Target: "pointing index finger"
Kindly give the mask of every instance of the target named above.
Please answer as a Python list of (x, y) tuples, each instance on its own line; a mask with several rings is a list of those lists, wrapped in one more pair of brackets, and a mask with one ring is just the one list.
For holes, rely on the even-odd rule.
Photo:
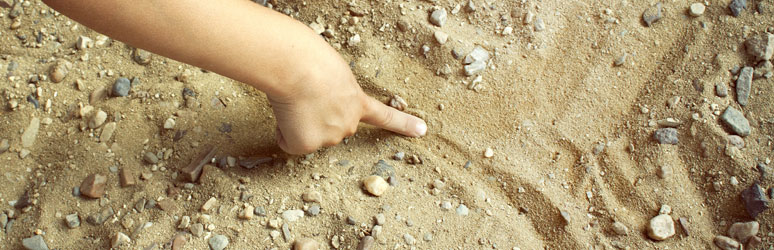
[(427, 124), (421, 119), (388, 106), (371, 97), (367, 97), (368, 99), (364, 116), (361, 119), (361, 121), (372, 125), (410, 137), (420, 137), (425, 135), (427, 130)]

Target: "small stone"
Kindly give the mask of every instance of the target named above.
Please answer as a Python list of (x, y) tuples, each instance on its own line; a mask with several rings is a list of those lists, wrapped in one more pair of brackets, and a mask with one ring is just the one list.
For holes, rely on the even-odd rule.
[(317, 216), (320, 212), (321, 207), (317, 204), (312, 204), (307, 211), (307, 213), (311, 216)]
[(623, 65), (625, 63), (628, 56), (628, 53), (624, 53), (624, 54), (617, 58), (616, 58), (614, 62), (614, 66), (618, 67)]
[(163, 128), (168, 130), (173, 129), (174, 129), (175, 125), (175, 121), (174, 118), (170, 117), (164, 123)]
[(94, 45), (94, 43), (92, 39), (88, 37), (84, 36), (79, 36), (76, 41), (76, 48), (80, 50), (82, 50), (93, 47)]
[(650, 7), (643, 12), (642, 18), (645, 23), (648, 27), (652, 26), (655, 22), (659, 21), (662, 17), (662, 5), (661, 3), (657, 3), (656, 5)]
[(242, 211), (239, 215), (239, 218), (245, 220), (249, 220), (253, 218), (254, 214), (254, 210), (255, 208), (253, 206), (247, 205)]
[(202, 205), (201, 210), (201, 211), (206, 213), (207, 212), (211, 209), (217, 204), (217, 199), (214, 197), (212, 197), (209, 199)]
[(198, 223), (191, 225), (190, 230), (191, 234), (197, 237), (201, 237), (202, 236), (204, 231), (204, 227), (203, 224), (199, 223)]
[(661, 165), (658, 170), (657, 174), (660, 178), (665, 179), (671, 177), (672, 173), (673, 173), (672, 168), (668, 165)]
[(65, 216), (65, 221), (67, 226), (72, 229), (80, 226), (80, 219), (78, 215), (79, 214), (70, 214)]
[(119, 172), (119, 178), (121, 187), (126, 187), (133, 186), (136, 184), (137, 176), (136, 172), (135, 172), (127, 167), (123, 167)]
[(746, 50), (749, 55), (753, 57), (756, 61), (760, 61), (771, 60), (774, 55), (774, 34), (768, 33), (764, 33), (762, 34), (748, 39), (745, 43)]
[(465, 66), (464, 67), (465, 75), (468, 76), (472, 76), (477, 74), (485, 69), (486, 69), (486, 62), (482, 61), (477, 61)]
[(208, 145), (203, 147), (203, 148), (199, 153), (186, 167), (182, 169), (180, 173), (182, 178), (186, 181), (191, 182), (196, 182), (201, 176), (205, 165), (210, 162), (215, 155), (216, 151), (215, 147), (211, 145)]
[(486, 148), (486, 149), (483, 154), (485, 158), (490, 158), (494, 156), (494, 152), (492, 148)]
[(467, 216), (469, 214), (469, 210), (467, 206), (463, 204), (460, 204), (456, 209), (456, 213), (461, 216)]
[(669, 214), (661, 214), (653, 218), (652, 218), (648, 224), (647, 231), (650, 238), (657, 241), (663, 241), (675, 234), (674, 222)]
[(144, 155), (144, 161), (150, 164), (154, 164), (158, 163), (159, 160), (155, 153), (150, 152), (146, 152)]
[(407, 102), (401, 97), (397, 95), (394, 95), (388, 104), (392, 107), (400, 111), (401, 111), (405, 110), (408, 106)]
[(466, 55), (463, 61), (464, 64), (470, 64), (478, 61), (482, 61), (484, 62), (488, 60), (490, 56), (489, 52), (487, 50), (480, 46), (476, 46), (468, 55)]
[(365, 189), (367, 191), (371, 194), (378, 197), (383, 195), (389, 188), (389, 184), (380, 176), (376, 175), (371, 175), (371, 176), (364, 178), (362, 182)]
[(719, 97), (726, 97), (728, 94), (728, 87), (723, 83), (717, 83), (715, 86), (716, 95)]
[(769, 208), (769, 201), (764, 190), (763, 190), (759, 184), (755, 183), (746, 189), (742, 193), (742, 198), (744, 202), (746, 209), (748, 213), (752, 218), (756, 218), (758, 214), (759, 214)]
[(185, 234), (178, 234), (173, 238), (172, 243), (172, 250), (182, 250), (187, 242), (186, 237), (183, 235)]
[(293, 245), (293, 250), (315, 250), (319, 249), (319, 243), (312, 239), (308, 238), (298, 238), (300, 239), (296, 239)]
[(690, 234), (688, 219), (684, 217), (680, 217), (678, 220), (681, 227), (685, 233), (686, 235), (690, 235), (691, 233)]
[(624, 224), (620, 222), (617, 221), (612, 224), (612, 228), (614, 232), (618, 235), (623, 236), (628, 234), (628, 227)]
[(476, 10), (476, 6), (473, 1), (474, 0), (469, 0), (465, 6), (465, 10), (468, 12), (475, 12)]
[(510, 26), (506, 26), (503, 30), (501, 34), (504, 36), (511, 35), (513, 32), (513, 28)]
[(302, 195), (302, 200), (305, 202), (316, 202), (318, 203), (322, 201), (322, 197), (320, 193), (316, 191), (310, 191), (303, 194)]
[(264, 217), (266, 216), (266, 212), (265, 208), (261, 206), (257, 206), (254, 210), (255, 215), (259, 216)]
[(749, 103), (749, 99), (754, 70), (752, 67), (744, 67), (739, 74), (736, 83), (736, 88), (737, 100), (740, 105), (745, 106)]
[(744, 148), (745, 144), (744, 140), (742, 137), (735, 135), (729, 135), (728, 138), (728, 143), (731, 145), (740, 149)]
[(534, 29), (536, 32), (540, 32), (545, 30), (545, 23), (543, 19), (541, 18), (536, 18), (535, 21), (534, 25)]
[(568, 212), (564, 210), (560, 210), (560, 215), (565, 223), (565, 224), (569, 224), (571, 222), (571, 218), (569, 213)]
[(407, 233), (406, 232), (403, 236), (404, 242), (408, 245), (414, 245), (416, 243), (416, 239), (411, 235)]
[(131, 83), (129, 79), (123, 77), (119, 77), (114, 83), (112, 89), (112, 95), (118, 97), (123, 97), (128, 96), (131, 87)]
[(446, 33), (442, 31), (435, 31), (434, 33), (434, 37), (438, 43), (442, 45), (446, 43), (449, 37), (450, 36)]
[(285, 221), (289, 222), (293, 222), (296, 221), (301, 218), (304, 217), (304, 211), (298, 209), (296, 210), (287, 210), (282, 213), (282, 217)]
[(689, 10), (689, 14), (694, 17), (698, 17), (703, 15), (705, 11), (706, 6), (702, 3), (694, 3), (690, 5)]
[(731, 238), (725, 236), (719, 235), (712, 239), (716, 246), (723, 250), (736, 250), (740, 249), (740, 243)]
[(135, 62), (141, 65), (145, 65), (149, 64), (152, 58), (152, 54), (149, 52), (142, 49), (136, 48), (135, 47), (132, 58)]
[(729, 3), (728, 7), (734, 17), (737, 17), (741, 15), (742, 11), (744, 11), (747, 7), (747, 1), (745, 0), (733, 0)]
[(181, 217), (180, 221), (177, 227), (179, 229), (185, 229), (189, 227), (190, 225), (191, 220), (190, 216), (185, 216)]
[(113, 237), (111, 243), (111, 247), (113, 248), (117, 248), (122, 245), (130, 242), (130, 238), (125, 234), (121, 232), (117, 232)]
[(384, 225), (385, 221), (386, 223), (386, 219), (385, 215), (380, 213), (374, 216), (374, 221), (376, 225)]
[(22, 239), (22, 245), (25, 249), (32, 250), (47, 250), (49, 249), (45, 241), (41, 235), (37, 235), (27, 238)]
[(40, 103), (39, 102), (33, 95), (34, 94), (31, 94), (27, 96), (26, 100), (33, 105), (34, 108), (37, 109), (40, 107)]
[(49, 72), (50, 78), (52, 82), (57, 83), (62, 82), (67, 75), (68, 75), (69, 71), (72, 67), (72, 63), (68, 61), (64, 60), (58, 60), (51, 68)]
[(33, 146), (40, 127), (40, 119), (36, 117), (35, 117), (31, 119), (29, 124), (22, 135), (21, 139), (22, 141), (22, 145), (24, 148), (28, 148)]
[(750, 135), (751, 131), (750, 125), (748, 120), (744, 116), (741, 112), (732, 107), (729, 106), (720, 117), (723, 122), (731, 129), (733, 133), (743, 137)]
[(103, 128), (99, 138), (100, 142), (109, 142), (113, 135), (115, 131), (117, 126), (117, 122), (110, 122), (106, 124)]
[(375, 241), (374, 237), (370, 236), (366, 236), (362, 238), (357, 246), (356, 250), (368, 250), (372, 249), (375, 243)]
[(677, 129), (673, 128), (663, 128), (656, 130), (654, 134), (654, 139), (656, 140), (661, 144), (670, 144), (674, 145), (678, 144), (679, 140), (678, 139), (678, 133)]
[(759, 223), (756, 221), (751, 221), (749, 222), (738, 222), (733, 224), (728, 230), (728, 236), (737, 240), (742, 243), (746, 243), (749, 239), (757, 234), (759, 230)]
[(439, 27), (441, 27), (446, 23), (447, 19), (447, 13), (445, 9), (444, 8), (440, 8), (440, 9), (435, 10), (431, 13), (430, 18), (430, 23)]
[(281, 227), (283, 239), (287, 242), (291, 241), (292, 240), (292, 236), (290, 232), (289, 227), (287, 223), (283, 223), (282, 227)]
[(93, 129), (98, 128), (104, 124), (107, 119), (107, 113), (101, 110), (98, 110), (94, 115), (89, 122), (89, 128)]
[(173, 212), (175, 211), (177, 207), (175, 202), (171, 199), (164, 199), (157, 202), (157, 204), (158, 208), (162, 210), (162, 211)]
[(671, 214), (672, 210), (671, 206), (665, 204), (663, 205), (662, 205), (659, 211), (659, 214)]
[(100, 225), (102, 224), (115, 214), (114, 210), (110, 207), (108, 207), (98, 212), (91, 215), (87, 218), (87, 222), (88, 222), (94, 225)]
[(105, 188), (107, 180), (107, 176), (100, 174), (91, 174), (85, 178), (82, 182), (80, 186), (80, 193), (85, 196), (91, 198), (100, 198), (105, 192)]
[(211, 238), (210, 238), (208, 242), (211, 249), (212, 250), (224, 250), (229, 243), (229, 239), (226, 236), (222, 235), (216, 235)]
[(7, 139), (4, 139), (0, 140), (0, 154), (4, 153), (8, 151), (10, 147), (9, 140)]

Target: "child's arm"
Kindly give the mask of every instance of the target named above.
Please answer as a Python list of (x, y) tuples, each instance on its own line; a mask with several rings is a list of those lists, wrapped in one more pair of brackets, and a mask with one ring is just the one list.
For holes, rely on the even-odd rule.
[(279, 146), (287, 152), (295, 154), (311, 152), (322, 146), (334, 145), (355, 132), (359, 120), (408, 136), (423, 136), (428, 128), (421, 119), (393, 109), (366, 95), (358, 85), (348, 66), (333, 48), (303, 24), (288, 17), (247, 0), (226, 0), (212, 1), (190, 0), (134, 0), (130, 1), (112, 0), (43, 0), (51, 7), (90, 28), (131, 45), (183, 62), (207, 69), (250, 85), (266, 93), (274, 110), (278, 126), (277, 137)]

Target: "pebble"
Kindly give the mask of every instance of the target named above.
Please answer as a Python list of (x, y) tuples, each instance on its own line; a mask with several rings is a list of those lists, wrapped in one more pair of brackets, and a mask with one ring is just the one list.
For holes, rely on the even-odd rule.
[(443, 201), (445, 202), (442, 202), (440, 206), (441, 208), (442, 209), (447, 211), (451, 209), (452, 207), (451, 202), (447, 201)]
[(468, 55), (466, 55), (463, 61), (464, 64), (470, 64), (478, 61), (482, 61), (484, 62), (488, 60), (490, 56), (489, 52), (487, 50), (480, 46), (476, 46)]
[(365, 190), (369, 193), (373, 195), (378, 197), (383, 195), (389, 188), (389, 184), (380, 176), (376, 175), (371, 175), (371, 176), (364, 178), (362, 182)]
[(487, 158), (492, 158), (494, 156), (494, 152), (493, 149), (488, 147), (489, 148), (486, 148), (483, 154), (484, 157)]
[(80, 50), (82, 50), (93, 47), (94, 45), (94, 43), (92, 39), (88, 37), (84, 36), (79, 36), (76, 41), (76, 48)]
[(135, 48), (133, 53), (133, 57), (132, 57), (135, 62), (141, 65), (146, 65), (150, 63), (152, 57), (151, 53), (142, 49), (136, 48)]
[(111, 247), (113, 248), (117, 248), (122, 245), (130, 242), (130, 238), (125, 234), (121, 232), (117, 232), (113, 237), (111, 243)]
[(624, 224), (620, 222), (617, 221), (612, 224), (612, 228), (614, 232), (618, 235), (623, 236), (628, 234), (628, 227)]
[(49, 72), (50, 78), (52, 82), (57, 83), (62, 82), (67, 75), (68, 75), (69, 71), (72, 67), (72, 63), (68, 61), (64, 60), (58, 60), (51, 68)]
[(203, 235), (204, 228), (203, 224), (199, 223), (196, 223), (192, 225), (191, 224), (190, 231), (194, 236), (199, 237)]
[(571, 222), (571, 218), (569, 213), (568, 212), (564, 210), (560, 210), (560, 215), (563, 219), (566, 224), (569, 224)]
[(759, 230), (759, 223), (756, 221), (751, 221), (749, 222), (738, 222), (733, 224), (728, 230), (728, 236), (737, 240), (742, 243), (746, 243), (749, 239), (757, 234)]
[(108, 207), (98, 212), (91, 215), (87, 218), (87, 222), (88, 222), (94, 225), (100, 225), (102, 224), (115, 214), (114, 210), (110, 207)]
[(100, 135), (99, 141), (102, 142), (109, 142), (113, 135), (115, 131), (117, 126), (117, 122), (110, 122), (106, 124), (105, 124)]
[(435, 31), (434, 33), (434, 37), (438, 43), (442, 45), (446, 43), (449, 37), (450, 36), (446, 33), (442, 31)]
[(545, 23), (543, 19), (541, 18), (536, 18), (535, 21), (534, 25), (534, 29), (536, 32), (540, 32), (545, 30)]
[(40, 107), (40, 103), (39, 102), (33, 95), (34, 94), (31, 94), (26, 97), (26, 99), (27, 101), (32, 104), (35, 109), (38, 109)]
[(316, 191), (309, 191), (302, 194), (302, 200), (305, 202), (316, 202), (318, 203), (322, 201), (322, 197), (320, 193)]
[(430, 23), (439, 27), (441, 27), (446, 23), (447, 19), (447, 12), (444, 8), (440, 8), (440, 9), (435, 10), (431, 13), (430, 18)]
[(473, 76), (486, 69), (486, 62), (482, 61), (477, 61), (465, 66), (464, 67), (465, 75), (468, 76)]
[(80, 226), (80, 219), (78, 215), (79, 214), (70, 214), (65, 216), (65, 221), (67, 226), (72, 229)]
[(95, 104), (104, 99), (107, 98), (108, 94), (107, 89), (103, 86), (99, 86), (90, 94), (89, 103), (90, 104)]
[(174, 129), (175, 125), (175, 121), (174, 118), (170, 117), (164, 123), (163, 128), (169, 130)]
[(32, 250), (47, 250), (49, 249), (45, 241), (41, 235), (37, 235), (27, 238), (22, 239), (22, 245), (25, 249)]
[(746, 189), (742, 192), (742, 198), (744, 202), (746, 209), (748, 213), (752, 218), (756, 218), (758, 214), (759, 214), (769, 208), (770, 204), (765, 192), (759, 184), (755, 183)]
[(751, 67), (744, 67), (740, 72), (736, 82), (737, 101), (740, 105), (745, 106), (747, 105), (750, 94), (753, 77), (754, 69)]
[(296, 239), (293, 245), (293, 250), (315, 250), (319, 249), (319, 243), (312, 239), (308, 238), (298, 238), (300, 239)]
[(290, 232), (289, 227), (287, 223), (283, 223), (282, 227), (281, 227), (283, 239), (287, 242), (291, 241), (292, 240), (292, 236)]
[(155, 153), (150, 152), (146, 152), (144, 155), (144, 161), (150, 164), (154, 164), (158, 163), (159, 160)]
[(401, 97), (397, 95), (394, 95), (388, 104), (392, 107), (400, 111), (402, 111), (406, 109), (408, 105), (408, 103)]
[(211, 209), (217, 204), (217, 199), (214, 197), (212, 197), (209, 199), (202, 205), (201, 210), (203, 212), (207, 212)]
[(715, 86), (716, 95), (719, 97), (726, 97), (728, 94), (728, 87), (723, 83), (717, 83)]
[(669, 214), (661, 214), (656, 216), (649, 221), (647, 229), (648, 235), (651, 239), (658, 241), (662, 241), (674, 235), (675, 230), (674, 222)]
[(289, 222), (293, 222), (296, 221), (301, 218), (304, 217), (304, 211), (303, 211), (299, 209), (295, 209), (297, 210), (287, 210), (282, 213), (282, 217), (285, 221)]
[(247, 205), (240, 214), (239, 217), (241, 219), (245, 220), (249, 220), (253, 218), (255, 212), (254, 211), (254, 207), (249, 205)]
[(35, 117), (31, 119), (29, 124), (22, 135), (21, 139), (22, 141), (22, 145), (24, 148), (28, 148), (33, 146), (37, 136), (39, 130), (40, 124), (40, 119), (36, 117)]
[(4, 153), (8, 151), (10, 147), (10, 144), (8, 139), (4, 139), (0, 140), (0, 154)]
[[(400, 161), (402, 161), (404, 159), (405, 155), (405, 153), (403, 152), (398, 152), (392, 156), (393, 160)], [(0, 153), (2, 153), (1, 151)]]
[(673, 128), (661, 128), (657, 130), (656, 130), (654, 134), (654, 139), (656, 140), (661, 144), (670, 144), (674, 145), (678, 144), (679, 140), (678, 139), (678, 133), (677, 129)]
[(742, 11), (747, 8), (747, 1), (745, 0), (733, 0), (729, 3), (728, 7), (734, 17), (739, 17), (737, 16), (741, 15)]
[(744, 140), (742, 137), (735, 135), (729, 135), (728, 138), (728, 143), (731, 145), (740, 149), (744, 148), (745, 144)]
[(177, 227), (179, 229), (185, 229), (189, 227), (190, 225), (191, 220), (190, 216), (183, 216), (180, 220), (180, 221)]
[(375, 243), (375, 241), (374, 237), (370, 236), (366, 236), (362, 238), (357, 246), (356, 250), (368, 250), (372, 249)]
[(469, 210), (467, 206), (463, 204), (460, 204), (456, 209), (456, 213), (461, 216), (467, 216), (469, 214)]
[(181, 170), (180, 174), (185, 181), (192, 182), (197, 182), (201, 176), (203, 171), (204, 165), (210, 162), (215, 157), (216, 149), (213, 145), (204, 146), (197, 156), (191, 160), (187, 166)]
[(643, 12), (642, 18), (648, 27), (652, 26), (655, 22), (659, 21), (662, 17), (662, 5), (661, 3), (657, 3), (656, 5), (650, 7)]
[(733, 133), (743, 137), (750, 135), (751, 131), (750, 125), (748, 120), (744, 116), (741, 112), (732, 107), (728, 107), (720, 117), (723, 122), (731, 129)]
[[(255, 215), (259, 216), (264, 217), (266, 216), (266, 212), (265, 208), (261, 206), (257, 206), (254, 211)], [(318, 207), (319, 209), (319, 206)]]
[(112, 95), (118, 97), (124, 97), (128, 95), (131, 87), (131, 83), (129, 79), (123, 77), (119, 77), (114, 83), (112, 89)]
[(404, 241), (407, 245), (414, 245), (416, 243), (416, 239), (411, 235), (407, 233), (406, 233), (403, 235)]
[(374, 221), (376, 224), (377, 225), (384, 225), (386, 221), (386, 219), (385, 215), (380, 213), (374, 216)]
[(476, 10), (476, 6), (473, 1), (474, 0), (469, 0), (465, 6), (465, 10), (468, 12), (475, 12)]
[(312, 216), (317, 216), (320, 212), (320, 206), (316, 204), (312, 204), (307, 211), (308, 214)]
[(703, 15), (705, 11), (706, 8), (704, 4), (702, 3), (694, 3), (690, 5), (689, 10), (690, 15), (694, 17), (698, 17)]
[(85, 178), (82, 182), (80, 186), (80, 193), (84, 196), (91, 198), (100, 198), (105, 192), (105, 188), (107, 180), (107, 176), (100, 174), (91, 174)]
[(736, 250), (740, 249), (740, 243), (731, 238), (725, 236), (719, 235), (713, 239), (714, 244), (718, 247), (723, 250)]
[(107, 119), (107, 113), (101, 110), (98, 110), (89, 122), (89, 128), (93, 129), (98, 128), (104, 124)]
[(211, 249), (212, 250), (224, 250), (229, 243), (229, 239), (226, 236), (222, 235), (216, 235), (211, 238), (210, 238), (208, 242)]
[(614, 66), (618, 67), (621, 66), (625, 63), (628, 56), (628, 53), (624, 53), (624, 54), (614, 60)]
[(186, 238), (184, 234), (179, 233), (179, 234), (176, 235), (172, 241), (172, 250), (182, 250), (184, 246), (187, 242)]
[(762, 61), (771, 60), (774, 55), (774, 34), (768, 33), (764, 33), (753, 37), (749, 39), (745, 42), (746, 52), (751, 56), (757, 61)]
[(433, 240), (433, 235), (430, 233), (425, 233), (423, 236), (423, 238), (425, 241), (429, 241), (428, 242)]

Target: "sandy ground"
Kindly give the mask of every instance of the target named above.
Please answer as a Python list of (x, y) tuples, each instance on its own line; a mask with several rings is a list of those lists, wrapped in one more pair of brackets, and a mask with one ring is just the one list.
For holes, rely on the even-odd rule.
[[(705, 249), (714, 249), (713, 238), (726, 232), (732, 223), (753, 220), (746, 212), (739, 193), (757, 181), (768, 190), (774, 178), (761, 176), (755, 165), (772, 159), (773, 80), (755, 79), (748, 106), (740, 106), (735, 99), (733, 67), (756, 66), (744, 50), (744, 40), (774, 27), (772, 0), (748, 1), (749, 8), (739, 17), (730, 16), (728, 1), (709, 1), (702, 17), (688, 16), (689, 1), (663, 1), (663, 19), (646, 28), (641, 14), (656, 1), (492, 1), (476, 1), (476, 12), (451, 12), (465, 1), (355, 1), (271, 2), (276, 9), (309, 24), (315, 22), (334, 31), (327, 39), (350, 62), (361, 85), (368, 93), (387, 103), (394, 94), (408, 101), (407, 111), (428, 121), (429, 135), (415, 140), (365, 126), (345, 143), (303, 157), (286, 155), (273, 143), (275, 122), (264, 95), (243, 84), (157, 55), (145, 66), (132, 61), (132, 48), (112, 39), (83, 50), (74, 48), (79, 35), (99, 41), (98, 34), (54, 12), (38, 0), (24, 2), (20, 27), (14, 29), (9, 8), (1, 9), (0, 27), (0, 139), (10, 140), (10, 151), (0, 155), (0, 168), (4, 176), (0, 190), (0, 208), (15, 219), (9, 231), (0, 232), (0, 240), (7, 250), (21, 248), (21, 239), (41, 233), (51, 249), (107, 249), (117, 231), (132, 237), (122, 249), (166, 248), (179, 231), (188, 240), (183, 249), (208, 249), (208, 238), (218, 233), (230, 239), (229, 249), (288, 249), (295, 238), (312, 238), (323, 248), (355, 249), (362, 236), (373, 235), (374, 216), (381, 213), (387, 217), (373, 249)], [(216, 145), (218, 157), (271, 156), (275, 160), (252, 169), (206, 167), (202, 179), (191, 188), (176, 180), (178, 170), (187, 165), (205, 145)], [(109, 88), (121, 76), (140, 80), (127, 97), (113, 97), (90, 104), (106, 112), (118, 129), (107, 143), (98, 141), (102, 128), (88, 129), (88, 119), (75, 115), (99, 87)], [(363, 192), (360, 180), (369, 175), (376, 162), (383, 159), (397, 170), (397, 184), (379, 198)], [(273, 237), (270, 222), (289, 209), (309, 210), (313, 204), (301, 200), (303, 192), (321, 192), (320, 214), (288, 222), (289, 238)], [(729, 106), (742, 110), (753, 128), (742, 149), (728, 144), (730, 131), (720, 123), (719, 114)], [(479, 44), (492, 54), (478, 88), (467, 88), (475, 77), (465, 77), (462, 61), (451, 56), (454, 49), (466, 54)], [(660, 243), (647, 238), (646, 226), (664, 204), (671, 206), (673, 219), (686, 218), (686, 229), (676, 223), (676, 235)], [(93, 172), (108, 176), (106, 192), (100, 200), (72, 196), (72, 189)], [(679, 118), (678, 145), (659, 144), (653, 138), (658, 119)], [(28, 83), (31, 76), (47, 76), (58, 58), (74, 64), (63, 82)], [(770, 209), (757, 216), (764, 250), (774, 245), (774, 212)], [(202, 213), (211, 215), (203, 236), (190, 235), (190, 228), (177, 228), (182, 216), (190, 216), (195, 224)], [(41, 127), (33, 146), (23, 147), (20, 137), (34, 117), (53, 121)], [(145, 174), (134, 186), (121, 187), (114, 167)], [(172, 200), (172, 208), (137, 211), (134, 205), (141, 199)], [(433, 5), (449, 10), (448, 21), (440, 28), (427, 22)], [(237, 217), (245, 204), (264, 207), (268, 215), (245, 220)], [(109, 207), (116, 213), (100, 226), (87, 223), (86, 217)], [(65, 214), (79, 213), (82, 226), (70, 230), (65, 224)], [(145, 152), (169, 152), (154, 166), (143, 161)], [(12, 207), (27, 190), (34, 204), (22, 210)], [(421, 159), (422, 165), (391, 159), (398, 151)], [(628, 235), (617, 235), (611, 225), (617, 220), (629, 228)], [(40, 109), (35, 109), (25, 98), (39, 89)], [(201, 212), (200, 207), (213, 196), (219, 201), (212, 211)], [(441, 46), (432, 35), (439, 29), (450, 36)], [(729, 96), (717, 97), (715, 84), (728, 85)], [(182, 88), (192, 89), (197, 95), (186, 104)], [(461, 203), (471, 210), (465, 217), (455, 211)], [(172, 130), (162, 128), (170, 116), (177, 122)], [(545, 30), (535, 31), (536, 19), (544, 21)], [(626, 53), (624, 65), (614, 66), (614, 61)], [(153, 225), (138, 232), (134, 229), (147, 222)], [(671, 174), (658, 176), (661, 168), (671, 169)], [(356, 33), (362, 40), (358, 43), (348, 42)], [(488, 147), (495, 153), (489, 158), (483, 155)], [(19, 68), (7, 71), (12, 62)], [(525, 15), (535, 15), (528, 24)], [(254, 195), (242, 200), (243, 193)]]

